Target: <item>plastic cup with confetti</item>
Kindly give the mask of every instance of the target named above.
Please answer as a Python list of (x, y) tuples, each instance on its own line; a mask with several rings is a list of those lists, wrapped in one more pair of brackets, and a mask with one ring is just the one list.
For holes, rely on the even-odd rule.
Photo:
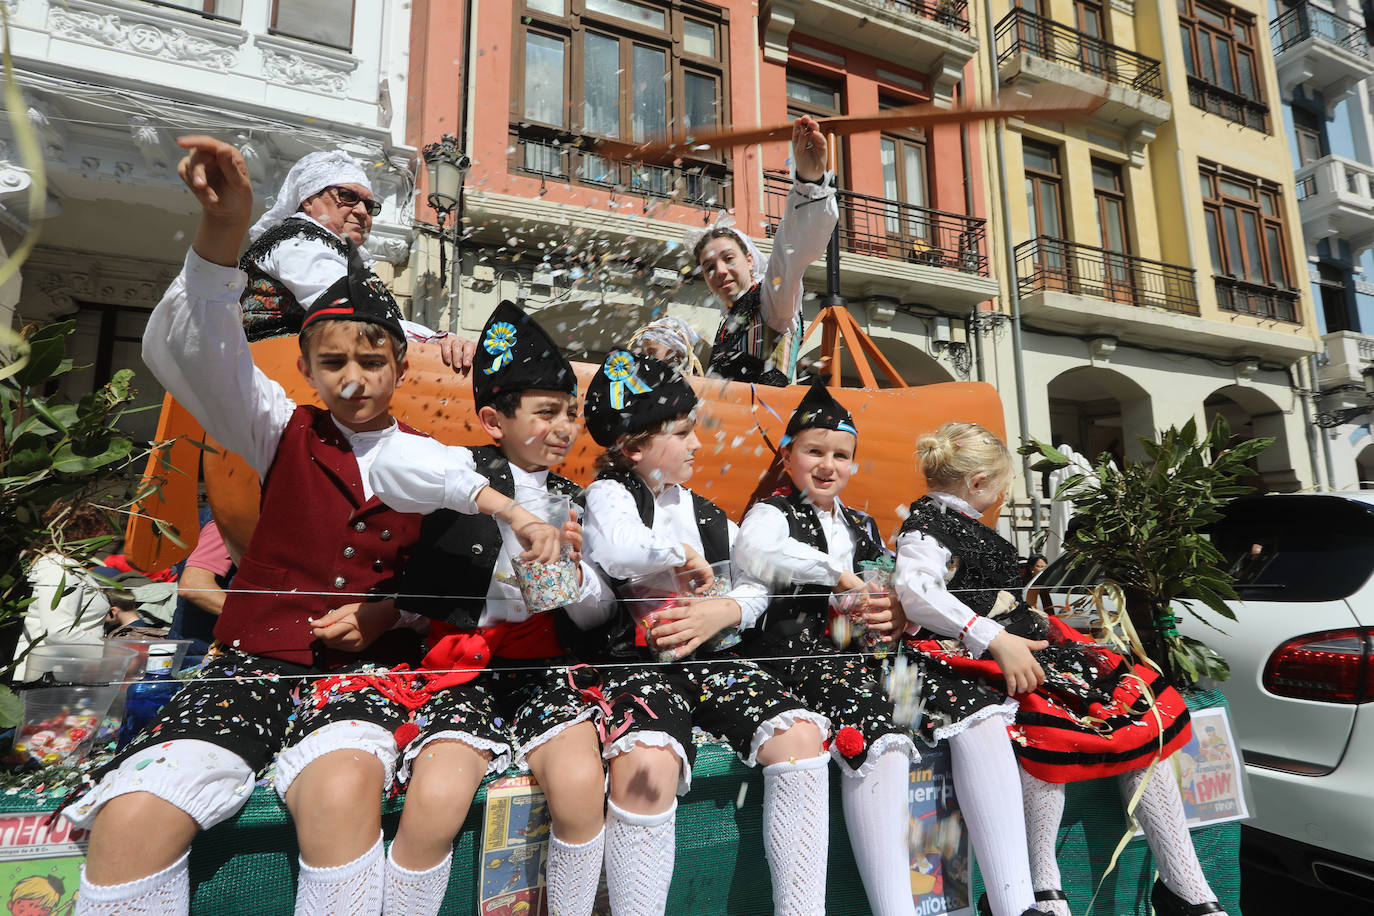
[[(520, 556), (524, 549), (510, 526), (498, 519), (504, 545), (509, 557), (516, 581), (526, 605), (532, 612), (546, 612), (576, 602), (580, 591), (577, 575), (577, 565), (570, 546), (564, 544), (560, 558), (548, 563), (523, 561)], [(571, 505), (568, 497), (533, 488), (518, 488), (515, 499), (519, 505), (540, 519), (561, 530), (570, 517)]]

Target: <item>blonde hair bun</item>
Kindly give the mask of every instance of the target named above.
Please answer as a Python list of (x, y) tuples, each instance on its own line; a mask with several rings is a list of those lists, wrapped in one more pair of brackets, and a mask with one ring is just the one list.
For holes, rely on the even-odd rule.
[(941, 489), (967, 482), (978, 473), (985, 473), (992, 479), (1008, 477), (1012, 470), (1012, 456), (1007, 447), (995, 434), (978, 424), (967, 422), (951, 422), (944, 425), (934, 432), (920, 436), (917, 441), (917, 455), (920, 468), (932, 488)]

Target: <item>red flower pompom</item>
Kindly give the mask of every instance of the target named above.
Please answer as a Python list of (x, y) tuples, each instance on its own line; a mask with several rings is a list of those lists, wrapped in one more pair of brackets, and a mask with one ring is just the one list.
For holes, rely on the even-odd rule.
[(398, 727), (394, 733), (394, 739), (399, 750), (403, 749), (413, 740), (419, 735), (419, 728), (412, 722), (405, 722)]
[(843, 756), (852, 757), (865, 750), (865, 741), (861, 732), (853, 727), (846, 726), (840, 729), (835, 737), (835, 745)]

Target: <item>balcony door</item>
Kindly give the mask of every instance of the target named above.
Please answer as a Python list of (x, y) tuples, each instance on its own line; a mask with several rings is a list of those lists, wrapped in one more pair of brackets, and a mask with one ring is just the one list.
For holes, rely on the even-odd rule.
[(1040, 240), (1035, 247), (1034, 270), (1043, 277), (1043, 287), (1049, 289), (1068, 290), (1069, 284), (1065, 238), (1066, 234), (1062, 198), (1062, 176), (1059, 150), (1053, 146), (1029, 140), (1023, 140), (1023, 158), (1027, 206), (1032, 236)]
[(1121, 166), (1093, 158), (1091, 163), (1099, 236), (1099, 245), (1103, 252), (1102, 272), (1103, 296), (1110, 300), (1134, 304), (1136, 298), (1136, 285), (1129, 259), (1129, 240), (1124, 183)]
[(929, 263), (933, 252), (938, 261), (938, 252), (934, 252), (931, 227), (927, 210), (925, 145), (922, 137), (884, 134), (881, 138), (881, 162), (884, 192), (884, 230), (887, 236), (889, 256)]
[(1076, 27), (1083, 37), (1079, 40), (1079, 60), (1085, 72), (1104, 78), (1110, 78), (1107, 72), (1108, 62), (1104, 47), (1106, 40), (1106, 23), (1102, 5), (1094, 0), (1076, 0), (1075, 5)]

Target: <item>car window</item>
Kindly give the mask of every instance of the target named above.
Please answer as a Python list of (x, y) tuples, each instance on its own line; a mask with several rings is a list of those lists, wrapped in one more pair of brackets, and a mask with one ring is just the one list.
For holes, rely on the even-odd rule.
[(1374, 506), (1333, 496), (1286, 496), (1241, 498), (1227, 507), (1224, 519), (1210, 528), (1211, 539), (1225, 557), (1226, 567), (1236, 579), (1236, 591), (1244, 601), (1328, 601), (1344, 599), (1358, 590), (1374, 572)]

